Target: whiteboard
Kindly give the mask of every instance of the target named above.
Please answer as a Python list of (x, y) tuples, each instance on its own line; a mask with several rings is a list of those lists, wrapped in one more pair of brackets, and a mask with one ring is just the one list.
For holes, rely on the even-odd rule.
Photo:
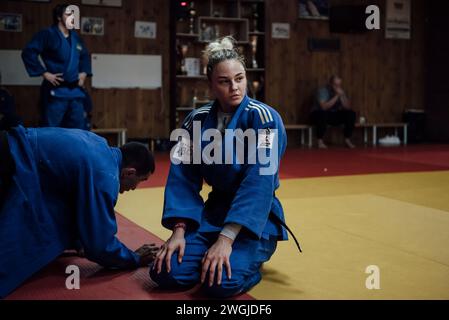
[(42, 77), (29, 77), (27, 73), (23, 62), (21, 56), (21, 50), (0, 50), (0, 70), (2, 77), (2, 85), (30, 85), (39, 86), (42, 81)]
[(159, 55), (131, 55), (109, 54), (92, 54), (92, 86), (95, 88), (134, 88), (153, 89), (161, 87), (162, 79), (162, 57)]

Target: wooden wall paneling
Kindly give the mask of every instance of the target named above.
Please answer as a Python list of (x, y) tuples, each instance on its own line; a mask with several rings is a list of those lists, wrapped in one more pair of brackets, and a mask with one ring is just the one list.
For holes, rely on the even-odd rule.
[[(266, 0), (267, 10), (266, 29), (271, 30), (271, 22), (290, 22), (291, 36), (289, 40), (271, 39), (271, 32), (268, 37), (267, 64), (267, 102), (278, 108), (286, 123), (294, 121), (306, 123), (311, 104), (310, 100), (318, 86), (325, 84), (329, 76), (334, 73), (340, 74), (357, 112), (364, 115), (369, 121), (380, 121), (389, 122), (401, 120), (404, 109), (409, 105), (423, 105), (424, 71), (423, 51), (424, 43), (424, 30), (423, 7), (425, 2), (421, 0), (412, 0), (412, 38), (408, 40), (397, 40), (385, 39), (385, 1), (377, 0), (365, 4), (377, 4), (381, 10), (381, 30), (369, 31), (363, 34), (330, 34), (328, 21), (298, 19), (297, 1), (279, 0)], [(307, 47), (308, 37), (323, 38), (338, 38), (341, 42), (341, 52), (310, 52)], [(332, 0), (332, 4), (361, 4), (361, 0)], [(294, 84), (288, 83), (294, 80)]]
[[(350, 94), (357, 112), (364, 115), (370, 121), (399, 121), (404, 107), (424, 108), (425, 42), (426, 31), (424, 18), (425, 0), (412, 0), (412, 40), (395, 40), (385, 39), (385, 0), (376, 0), (369, 3), (379, 5), (381, 9), (381, 30), (358, 35), (346, 34), (329, 34), (328, 21), (306, 20), (298, 19), (297, 1), (287, 0), (266, 0), (266, 50), (265, 94), (267, 102), (277, 108), (286, 122), (307, 122), (310, 108), (310, 100), (317, 87), (325, 83), (329, 75), (336, 72), (342, 75), (346, 89)], [(130, 136), (141, 137), (149, 136), (168, 137), (169, 95), (169, 65), (170, 48), (169, 24), (170, 20), (169, 1), (124, 0), (122, 9), (90, 6), (80, 6), (83, 16), (99, 16), (105, 18), (105, 37), (81, 35), (90, 52), (130, 54), (161, 54), (163, 58), (163, 90), (107, 90), (91, 89), (94, 106), (93, 122), (99, 127), (126, 126), (130, 131)], [(51, 8), (62, 0), (53, 0), (50, 4), (20, 1), (0, 1), (0, 11), (23, 13), (23, 33), (0, 32), (0, 49), (21, 49), (34, 33), (51, 24)], [(16, 98), (18, 110), (28, 125), (36, 124), (38, 118), (36, 114), (39, 91), (38, 87), (8, 87)], [(341, 42), (341, 51), (337, 53), (323, 52), (308, 52), (307, 43), (308, 37), (327, 38), (338, 38)], [(134, 20), (157, 21), (157, 40), (134, 39)], [(291, 32), (289, 40), (271, 39), (271, 22), (290, 22)], [(332, 4), (360, 4), (359, 0), (332, 0)], [(72, 4), (79, 4), (80, 0), (73, 0)]]

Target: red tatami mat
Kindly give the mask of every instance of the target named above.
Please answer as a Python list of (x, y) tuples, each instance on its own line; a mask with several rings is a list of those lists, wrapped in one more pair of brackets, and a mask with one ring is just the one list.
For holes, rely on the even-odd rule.
[(410, 172), (426, 171), (449, 170), (449, 145), (412, 145), (414, 146), (398, 147), (356, 148), (352, 150), (341, 148), (322, 150), (288, 149), (281, 163), (280, 173), (281, 179), (308, 177), (318, 177), (351, 175), (381, 173)]
[[(5, 300), (183, 300), (206, 299), (196, 288), (186, 291), (163, 291), (156, 288), (156, 284), (148, 276), (148, 267), (127, 271), (118, 271), (106, 270), (97, 264), (70, 254), (64, 254), (39, 272), (8, 296)], [(117, 213), (118, 229), (118, 238), (132, 249), (136, 249), (145, 243), (155, 243), (160, 246), (163, 241)], [(64, 284), (68, 275), (65, 271), (68, 265), (77, 265), (80, 270), (80, 290), (68, 290)], [(251, 296), (246, 294), (233, 298), (239, 300), (250, 300)]]
[[(361, 147), (351, 150), (343, 148), (330, 148), (326, 150), (292, 148), (288, 148), (281, 162), (280, 175), (281, 179), (308, 177), (316, 177), (350, 175), (360, 174), (405, 172), (449, 170), (449, 145), (411, 145), (403, 147)], [(149, 180), (141, 184), (139, 188), (158, 187), (165, 186), (170, 164), (169, 153), (156, 153), (156, 170)]]

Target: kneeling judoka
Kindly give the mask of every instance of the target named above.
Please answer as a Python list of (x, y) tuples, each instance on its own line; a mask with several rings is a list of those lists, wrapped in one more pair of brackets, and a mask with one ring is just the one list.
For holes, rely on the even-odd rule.
[[(205, 53), (208, 59), (207, 74), (211, 91), (216, 98), (213, 103), (195, 110), (184, 120), (183, 129), (193, 140), (182, 137), (172, 155), (172, 161), (178, 155), (182, 163), (172, 163), (166, 185), (162, 224), (174, 232), (157, 254), (150, 272), (151, 278), (162, 288), (187, 288), (203, 282), (203, 288), (209, 296), (224, 298), (246, 292), (261, 280), (260, 266), (269, 260), (276, 248), (278, 240), (287, 240), (287, 235), (282, 206), (274, 192), (279, 186), (278, 167), (287, 144), (285, 129), (280, 116), (274, 109), (247, 96), (247, 84), (244, 60), (235, 47), (232, 38), (226, 38), (210, 43)], [(229, 131), (238, 132), (257, 132), (257, 154), (274, 155), (274, 167), (258, 159), (252, 163), (234, 161), (240, 156), (234, 151), (230, 152), (228, 148), (235, 142), (227, 137)], [(203, 137), (216, 130), (218, 135), (213, 135), (213, 144), (220, 147), (213, 149), (214, 155), (210, 154), (213, 161), (207, 156), (209, 146), (202, 141), (196, 147), (195, 126)], [(213, 188), (205, 204), (200, 194), (204, 181)], [(202, 157), (204, 161), (189, 163), (190, 158), (195, 158), (195, 149)], [(225, 153), (228, 161), (219, 163)], [(249, 160), (249, 153), (242, 158)]]
[(67, 249), (73, 249), (77, 243), (82, 246), (86, 258), (106, 267), (117, 268), (134, 268), (146, 265), (152, 261), (157, 250), (154, 245), (145, 245), (133, 252), (116, 238), (117, 227), (114, 209), (119, 193), (135, 189), (139, 183), (148, 179), (155, 169), (154, 159), (150, 151), (142, 144), (131, 142), (119, 148), (109, 147), (105, 139), (89, 132), (76, 129), (48, 128), (27, 129), (20, 126), (0, 133), (0, 297), (6, 296), (34, 273), (46, 265)]

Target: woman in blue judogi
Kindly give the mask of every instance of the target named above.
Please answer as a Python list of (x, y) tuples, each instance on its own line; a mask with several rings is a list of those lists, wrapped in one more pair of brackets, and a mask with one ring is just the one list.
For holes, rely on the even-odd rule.
[[(172, 163), (166, 185), (162, 224), (174, 232), (161, 248), (151, 269), (150, 276), (162, 288), (189, 287), (201, 282), (208, 294), (217, 297), (228, 297), (247, 291), (261, 280), (260, 266), (269, 259), (276, 248), (277, 240), (287, 240), (282, 205), (274, 194), (279, 185), (278, 167), (287, 144), (285, 130), (280, 115), (272, 108), (246, 95), (247, 83), (243, 59), (233, 46), (232, 38), (225, 38), (220, 41), (211, 43), (206, 51), (208, 62), (207, 69), (210, 89), (216, 98), (214, 103), (195, 110), (186, 118), (183, 127), (192, 139), (181, 137), (173, 153), (172, 161), (179, 160), (179, 164)], [(226, 133), (237, 130), (255, 129), (257, 137), (257, 146), (242, 157), (229, 147), (235, 142)], [(207, 152), (207, 143), (198, 141), (195, 130), (204, 135), (209, 129), (217, 129), (220, 137), (224, 131), (224, 143), (216, 136), (214, 152)], [(203, 180), (213, 188), (206, 202), (200, 196)], [(217, 162), (226, 158), (232, 160), (221, 165)], [(199, 164), (194, 160), (199, 154), (203, 156)], [(198, 146), (195, 156), (196, 141)], [(249, 159), (257, 159), (250, 163)]]
[[(75, 31), (67, 29), (65, 22), (70, 15), (66, 11), (67, 5), (58, 5), (53, 12), (54, 25), (37, 33), (23, 50), (22, 57), (28, 74), (32, 77), (43, 76), (44, 80), (41, 87), (41, 106), (43, 114), (43, 126), (56, 126), (72, 128), (86, 129), (86, 123), (84, 105), (84, 101), (86, 97), (83, 87), (86, 77), (91, 75), (91, 64), (89, 54), (85, 46)], [(39, 55), (42, 59), (44, 66), (39, 60)]]
[(83, 249), (87, 258), (107, 267), (122, 268), (132, 268), (148, 264), (152, 259), (154, 247), (145, 246), (133, 252), (120, 242), (115, 235), (117, 230), (114, 208), (119, 192), (133, 190), (141, 181), (146, 180), (154, 170), (154, 159), (145, 146), (137, 143), (129, 143), (119, 148), (109, 147), (105, 139), (87, 131), (75, 129), (49, 128), (26, 129), (20, 126), (7, 131), (0, 131), (0, 298), (8, 294), (34, 273), (53, 260), (66, 249), (72, 249), (79, 244)]

